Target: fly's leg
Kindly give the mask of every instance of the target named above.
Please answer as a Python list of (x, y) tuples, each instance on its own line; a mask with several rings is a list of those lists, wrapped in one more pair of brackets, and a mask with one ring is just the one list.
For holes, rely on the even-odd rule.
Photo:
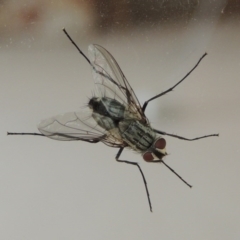
[(78, 51), (85, 59), (90, 65), (96, 73), (101, 75), (109, 80), (120, 88), (124, 88), (122, 89), (126, 90), (125, 88), (121, 86), (115, 81), (106, 73), (105, 75), (104, 70), (105, 69), (101, 69), (103, 70), (102, 72), (97, 70), (94, 65), (89, 59), (81, 50), (70, 36), (66, 30), (65, 29), (64, 27), (63, 31), (68, 38), (71, 42), (76, 48)]
[[(58, 135), (59, 136), (68, 137), (69, 139), (72, 138), (74, 140), (79, 140), (91, 143), (97, 143), (101, 141), (101, 137), (100, 139), (90, 139), (92, 140), (83, 139), (67, 135), (68, 134), (64, 134), (56, 133), (57, 134), (52, 134), (52, 136)], [(44, 134), (34, 133), (17, 133), (7, 132), (7, 135), (30, 135), (39, 136), (48, 137), (50, 136), (42, 135)], [(104, 137), (103, 135), (102, 139)]]
[(208, 54), (206, 52), (199, 60), (195, 66), (186, 74), (183, 78), (172, 87), (165, 91), (153, 97), (148, 100), (143, 104), (142, 111), (145, 112), (145, 110), (149, 102), (166, 94), (169, 92), (174, 91), (172, 90), (176, 87), (188, 77), (195, 69), (199, 64), (203, 58)]
[[(192, 185), (191, 185), (186, 181), (174, 170), (169, 166), (162, 160), (156, 160), (158, 161), (153, 161), (153, 163), (160, 163), (158, 162), (162, 163), (172, 172), (182, 181), (188, 186), (191, 188), (192, 188)], [(156, 154), (157, 157), (157, 151), (153, 152)]]
[(40, 136), (44, 136), (45, 138), (45, 135), (37, 133), (17, 133), (7, 132), (7, 135), (29, 135)]
[(77, 49), (81, 55), (85, 58), (88, 63), (94, 68), (94, 67), (88, 58), (81, 50), (69, 35), (65, 29), (64, 27), (63, 31), (71, 42)]
[(158, 130), (154, 129), (153, 128), (154, 132), (158, 133), (162, 135), (166, 135), (177, 138), (183, 140), (189, 141), (193, 141), (209, 137), (219, 136), (219, 134), (215, 134), (205, 135), (200, 137), (192, 138), (187, 138), (173, 134), (171, 134)]
[(152, 211), (152, 207), (149, 193), (146, 180), (142, 170), (141, 169), (138, 163), (135, 162), (131, 162), (126, 160), (120, 160), (119, 158), (124, 148), (122, 148), (124, 147), (120, 148), (117, 154), (115, 160), (116, 158), (116, 161), (129, 164), (137, 166), (142, 176), (146, 191), (147, 196), (150, 209), (151, 213)]
[(171, 171), (181, 180), (188, 186), (191, 188), (192, 188), (192, 185), (191, 185), (187, 182), (177, 173), (163, 161), (160, 161)]

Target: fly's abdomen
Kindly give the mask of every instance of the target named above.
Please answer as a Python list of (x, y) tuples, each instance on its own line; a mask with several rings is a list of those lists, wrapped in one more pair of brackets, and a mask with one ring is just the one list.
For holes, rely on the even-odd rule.
[(111, 118), (118, 120), (121, 120), (124, 116), (125, 106), (118, 102), (117, 100), (108, 98), (103, 98), (102, 101), (106, 108)]
[(93, 111), (92, 116), (99, 126), (108, 131), (112, 129), (117, 128), (116, 124), (114, 122), (111, 118), (105, 116), (99, 115), (101, 114), (95, 113)]
[(92, 109), (94, 113), (97, 113), (103, 116), (105, 116), (117, 121), (119, 121), (123, 119), (124, 118), (125, 106), (119, 102), (117, 100), (105, 97), (100, 98), (93, 97), (89, 102), (88, 106)]
[(147, 150), (152, 145), (155, 140), (156, 136), (154, 131), (148, 126), (144, 125), (138, 121), (134, 120), (126, 120), (119, 122), (119, 126), (118, 124), (120, 134), (121, 134), (123, 140), (132, 148), (137, 151), (142, 151), (140, 152)]

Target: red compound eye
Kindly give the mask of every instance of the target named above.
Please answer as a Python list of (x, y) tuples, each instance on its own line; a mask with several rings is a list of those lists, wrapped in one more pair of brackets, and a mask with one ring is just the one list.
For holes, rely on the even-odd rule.
[(164, 149), (166, 146), (166, 142), (164, 138), (160, 138), (156, 140), (155, 145), (154, 143), (155, 148), (160, 149)]
[(143, 159), (148, 162), (154, 161), (153, 160), (154, 158), (151, 152), (145, 152), (143, 155)]

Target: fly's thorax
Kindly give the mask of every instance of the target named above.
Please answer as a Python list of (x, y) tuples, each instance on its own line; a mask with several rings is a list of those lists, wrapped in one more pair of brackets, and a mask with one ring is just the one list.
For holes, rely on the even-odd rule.
[(111, 98), (105, 97), (94, 97), (92, 98), (91, 98), (88, 104), (89, 108), (93, 110), (94, 113), (97, 113), (103, 116), (104, 116), (114, 119), (112, 120), (117, 120), (119, 121), (123, 119), (124, 118), (125, 106), (116, 100)]
[(151, 147), (153, 143), (155, 140), (156, 135), (152, 128), (151, 127), (133, 119), (129, 119), (121, 121), (118, 123), (119, 131), (123, 140), (133, 149), (137, 151), (142, 152), (146, 151), (149, 147)]
[(160, 136), (158, 136), (153, 143), (151, 147), (144, 152), (142, 154), (144, 160), (148, 162), (157, 162), (161, 161), (163, 157), (167, 155), (166, 148), (166, 143), (165, 139)]

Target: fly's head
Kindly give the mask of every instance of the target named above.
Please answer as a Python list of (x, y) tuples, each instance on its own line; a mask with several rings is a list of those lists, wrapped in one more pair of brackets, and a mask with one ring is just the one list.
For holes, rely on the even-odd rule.
[(158, 138), (157, 138), (151, 147), (145, 151), (142, 155), (144, 160), (148, 162), (159, 162), (157, 161), (162, 160), (163, 157), (167, 155), (166, 150), (166, 140), (164, 138), (160, 137)]

